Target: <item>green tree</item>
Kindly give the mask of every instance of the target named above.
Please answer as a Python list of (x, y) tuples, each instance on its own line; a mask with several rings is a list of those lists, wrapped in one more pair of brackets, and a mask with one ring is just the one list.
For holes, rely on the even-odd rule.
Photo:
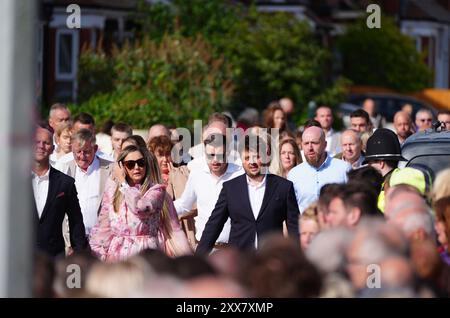
[(257, 12), (253, 7), (246, 18), (232, 30), (235, 34), (229, 37), (228, 51), (224, 53), (233, 62), (236, 87), (235, 101), (261, 109), (265, 108), (270, 101), (285, 96), (289, 96), (295, 100), (300, 110), (297, 117), (303, 118), (306, 113), (306, 105), (312, 100), (318, 103), (326, 103), (335, 104), (345, 93), (345, 79), (339, 79), (333, 83), (327, 82), (326, 77), (326, 70), (327, 64), (330, 60), (330, 54), (318, 44), (311, 29), (307, 23), (299, 20), (287, 13), (278, 13), (266, 14)]
[[(77, 106), (71, 106), (74, 112), (86, 111), (94, 115), (99, 126), (109, 119), (126, 122), (137, 128), (147, 128), (151, 125), (158, 122), (163, 124), (189, 127), (195, 119), (205, 119), (213, 112), (223, 109), (229, 102), (233, 89), (230, 69), (222, 57), (216, 58), (212, 53), (211, 45), (200, 36), (193, 38), (187, 38), (174, 35), (166, 35), (158, 42), (152, 40), (147, 37), (132, 44), (126, 44), (120, 49), (116, 47), (109, 58), (113, 66), (112, 77), (103, 80), (113, 82), (114, 91), (94, 95), (87, 101)], [(99, 58), (95, 53), (87, 51), (82, 58), (86, 60)], [(87, 62), (82, 65), (92, 65), (93, 63)]]
[(386, 87), (403, 92), (417, 91), (430, 85), (432, 77), (432, 73), (423, 62), (423, 56), (416, 51), (412, 38), (402, 34), (391, 18), (383, 17), (380, 28), (369, 29), (366, 25), (365, 20), (348, 27), (347, 31), (338, 41), (338, 47), (343, 59), (343, 74), (357, 85), (369, 85)]

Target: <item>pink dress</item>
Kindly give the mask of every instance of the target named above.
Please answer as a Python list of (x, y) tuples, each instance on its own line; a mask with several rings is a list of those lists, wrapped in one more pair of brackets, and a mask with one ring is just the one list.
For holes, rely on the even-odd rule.
[[(188, 241), (182, 230), (172, 201), (168, 196), (163, 185), (158, 184), (151, 186), (147, 192), (142, 195), (138, 187), (125, 187), (120, 190), (124, 196), (118, 212), (114, 212), (113, 201), (115, 191), (118, 185), (110, 178), (106, 184), (100, 213), (96, 224), (91, 231), (89, 241), (91, 249), (101, 260), (111, 262), (124, 260), (148, 248), (161, 250), (172, 257), (191, 253)], [(163, 210), (164, 201), (166, 205)]]

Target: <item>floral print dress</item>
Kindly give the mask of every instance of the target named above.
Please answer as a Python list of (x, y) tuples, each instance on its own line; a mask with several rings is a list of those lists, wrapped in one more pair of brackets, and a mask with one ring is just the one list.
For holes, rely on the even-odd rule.
[[(173, 207), (173, 203), (167, 196), (164, 185), (157, 184), (150, 187), (145, 194), (140, 193), (139, 186), (134, 187), (128, 186), (120, 186), (120, 190), (123, 196), (119, 211), (115, 212), (113, 204), (114, 194), (118, 185), (110, 178), (106, 184), (100, 212), (96, 225), (91, 231), (89, 241), (91, 249), (101, 260), (111, 262), (124, 260), (146, 249), (159, 249), (171, 256), (176, 253), (167, 250), (167, 242), (174, 233), (183, 251), (178, 254), (187, 254), (191, 252), (186, 238), (183, 234), (175, 211)], [(165, 200), (169, 206), (168, 221), (170, 225), (170, 230), (165, 229), (165, 224), (162, 211)]]

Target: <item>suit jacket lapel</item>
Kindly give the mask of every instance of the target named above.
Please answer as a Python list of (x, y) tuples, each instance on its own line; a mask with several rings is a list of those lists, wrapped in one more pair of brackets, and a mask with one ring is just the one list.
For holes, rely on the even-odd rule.
[(277, 185), (278, 187), (278, 182), (274, 181), (277, 180), (271, 174), (267, 174), (266, 177), (266, 182), (265, 191), (262, 204), (257, 219), (260, 219), (262, 215), (267, 207), (273, 195), (276, 191)]
[(53, 202), (56, 196), (58, 187), (58, 177), (54, 174), (53, 169), (54, 168), (50, 167), (49, 180), (49, 187), (46, 202), (43, 211), (41, 215), (40, 220), (43, 220), (46, 215), (48, 210), (50, 206)]
[(100, 180), (99, 197), (97, 207), (98, 215), (100, 211), (103, 194), (107, 180), (111, 174), (111, 166), (112, 165), (108, 164), (103, 165), (103, 160), (99, 158), (100, 168), (99, 173), (100, 171)]

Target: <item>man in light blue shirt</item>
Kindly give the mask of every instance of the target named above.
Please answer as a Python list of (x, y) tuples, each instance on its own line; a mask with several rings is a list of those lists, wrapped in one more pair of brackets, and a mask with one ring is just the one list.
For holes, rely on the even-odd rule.
[(324, 131), (318, 127), (313, 126), (305, 129), (302, 138), (302, 147), (306, 161), (292, 169), (288, 175), (288, 180), (293, 182), (298, 205), (301, 213), (312, 203), (319, 198), (320, 190), (323, 185), (330, 183), (347, 183), (347, 173), (351, 168), (350, 164), (338, 159), (333, 158), (325, 151), (327, 143), (325, 139)]

